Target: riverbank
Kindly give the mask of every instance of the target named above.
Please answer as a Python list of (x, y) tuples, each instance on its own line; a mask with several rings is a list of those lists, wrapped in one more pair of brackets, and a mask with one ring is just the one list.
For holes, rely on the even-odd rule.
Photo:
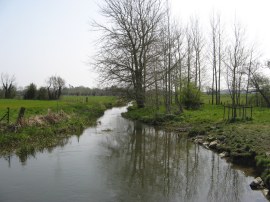
[(252, 191), (247, 185), (254, 179), (234, 166), (228, 164), (212, 152), (192, 143), (187, 139), (186, 135), (178, 136), (172, 132), (156, 129), (151, 126), (122, 118), (121, 113), (126, 111), (126, 107), (118, 107), (107, 110), (99, 119), (96, 126), (87, 128), (79, 138), (73, 136), (61, 145), (52, 149), (46, 149), (24, 159), (14, 154), (9, 158), (0, 158), (1, 171), (0, 180), (0, 194), (2, 201), (86, 201), (90, 199), (94, 201), (129, 201), (152, 202), (198, 201), (202, 202), (217, 201), (222, 202), (235, 201), (242, 202), (267, 201), (260, 191)]
[[(33, 100), (29, 101), (25, 100), (0, 100), (1, 105), (0, 109), (1, 115), (5, 113), (6, 108), (9, 106), (10, 116), (8, 125), (5, 121), (2, 121), (0, 129), (0, 156), (7, 155), (13, 152), (20, 156), (24, 156), (28, 154), (32, 154), (38, 151), (58, 145), (64, 144), (69, 137), (73, 135), (77, 135), (79, 136), (84, 128), (95, 124), (97, 119), (103, 114), (105, 110), (113, 107), (123, 105), (123, 101), (122, 101), (116, 97), (99, 96), (89, 97), (90, 98), (67, 97), (59, 101), (41, 101)], [(17, 116), (20, 107), (25, 107), (25, 114), (23, 119), (17, 124)]]
[(185, 110), (183, 114), (176, 114), (177, 110), (172, 109), (172, 113), (168, 115), (165, 114), (165, 109), (160, 108), (158, 112), (153, 107), (147, 107), (144, 109), (138, 109), (134, 107), (130, 107), (127, 113), (123, 114), (124, 117), (141, 121), (145, 123), (158, 126), (168, 130), (174, 131), (177, 133), (187, 133), (190, 138), (197, 143), (201, 144), (207, 148), (211, 149), (217, 152), (222, 156), (226, 157), (230, 161), (237, 164), (254, 167), (258, 175), (262, 177), (266, 187), (270, 188), (270, 109), (258, 108), (253, 109), (253, 119), (248, 121), (237, 121), (233, 123), (228, 123), (223, 120), (223, 106), (205, 104), (198, 110)]

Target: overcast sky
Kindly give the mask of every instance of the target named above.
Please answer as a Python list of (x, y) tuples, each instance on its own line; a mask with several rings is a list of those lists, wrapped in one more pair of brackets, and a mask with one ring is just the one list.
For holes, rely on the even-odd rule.
[[(99, 20), (98, 8), (95, 0), (0, 0), (0, 73), (7, 73), (11, 75), (15, 75), (18, 86), (25, 86), (32, 82), (39, 86), (44, 85), (47, 78), (52, 75), (58, 75), (65, 79), (68, 84), (75, 86), (84, 85), (84, 86), (93, 87), (97, 86), (96, 75), (87, 63), (94, 54), (95, 50), (94, 43), (97, 37), (95, 32), (91, 32), (89, 23), (91, 19)], [(270, 17), (270, 0), (180, 0), (172, 0), (171, 5), (172, 11), (176, 19), (184, 23), (192, 16), (197, 15), (206, 30), (209, 25), (209, 17), (214, 10), (220, 13), (227, 30), (230, 30), (234, 19), (237, 18), (246, 29), (249, 37), (255, 41), (264, 59), (270, 58), (270, 27), (269, 23)]]

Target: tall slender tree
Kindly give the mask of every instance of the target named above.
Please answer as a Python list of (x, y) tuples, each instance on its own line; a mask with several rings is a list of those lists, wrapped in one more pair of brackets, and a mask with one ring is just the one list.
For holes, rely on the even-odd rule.
[(221, 24), (220, 15), (218, 14), (214, 14), (214, 12), (210, 20), (211, 36), (211, 53), (212, 73), (212, 104), (220, 104), (220, 92), (221, 78), (221, 74), (223, 55), (223, 47), (222, 38), (223, 40), (222, 32), (223, 32)]
[(194, 18), (192, 18), (190, 23), (191, 25), (191, 30), (192, 38), (194, 53), (194, 79), (195, 85), (200, 91), (201, 89), (201, 81), (202, 61), (203, 57), (202, 56), (204, 45), (204, 39), (199, 22), (198, 18), (196, 17)]
[(242, 84), (242, 77), (244, 72), (244, 68), (246, 64), (247, 56), (247, 54), (244, 37), (244, 30), (239, 23), (235, 23), (234, 26), (233, 32), (233, 36), (228, 47), (227, 48), (227, 58), (225, 63), (227, 67), (227, 84), (230, 91), (231, 98), (232, 102), (232, 109), (233, 107), (232, 116), (234, 118), (236, 118), (236, 105), (240, 104), (240, 95)]

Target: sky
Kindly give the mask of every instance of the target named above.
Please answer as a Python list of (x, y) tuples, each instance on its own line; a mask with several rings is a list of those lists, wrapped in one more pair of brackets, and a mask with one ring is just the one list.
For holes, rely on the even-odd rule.
[[(89, 64), (93, 59), (95, 52), (95, 44), (99, 33), (91, 31), (90, 21), (93, 20), (99, 21), (101, 19), (97, 2), (101, 3), (101, 0), (15, 0), (0, 0), (0, 73), (6, 73), (10, 75), (15, 75), (16, 81), (18, 87), (23, 87), (28, 85), (32, 82), (40, 86), (44, 86), (46, 81), (50, 76), (57, 75), (65, 79), (67, 85), (78, 86), (82, 85), (91, 88), (99, 86), (97, 74)], [(205, 29), (209, 27), (209, 16), (215, 11), (220, 13), (221, 19), (228, 29), (232, 28), (231, 26), (235, 18), (244, 26), (250, 38), (255, 41), (258, 48), (262, 54), (262, 58), (266, 59), (270, 58), (270, 28), (269, 24), (270, 16), (270, 0), (171, 0), (171, 8), (176, 21), (184, 23), (188, 21), (191, 16), (197, 16)]]

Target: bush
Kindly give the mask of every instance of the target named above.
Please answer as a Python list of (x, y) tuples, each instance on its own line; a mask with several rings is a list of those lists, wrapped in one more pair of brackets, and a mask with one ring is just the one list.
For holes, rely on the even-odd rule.
[(201, 103), (201, 93), (200, 91), (194, 84), (190, 83), (187, 87), (187, 85), (183, 88), (182, 93), (182, 99), (181, 101), (184, 106), (188, 109), (198, 109), (200, 107)]
[(47, 89), (44, 87), (40, 87), (37, 94), (37, 99), (42, 100), (48, 100), (49, 98)]
[(266, 176), (264, 180), (265, 184), (269, 187), (270, 187), (270, 174)]
[(24, 99), (31, 100), (36, 99), (37, 93), (37, 88), (35, 84), (33, 83), (32, 82), (29, 86), (28, 85), (24, 94)]

